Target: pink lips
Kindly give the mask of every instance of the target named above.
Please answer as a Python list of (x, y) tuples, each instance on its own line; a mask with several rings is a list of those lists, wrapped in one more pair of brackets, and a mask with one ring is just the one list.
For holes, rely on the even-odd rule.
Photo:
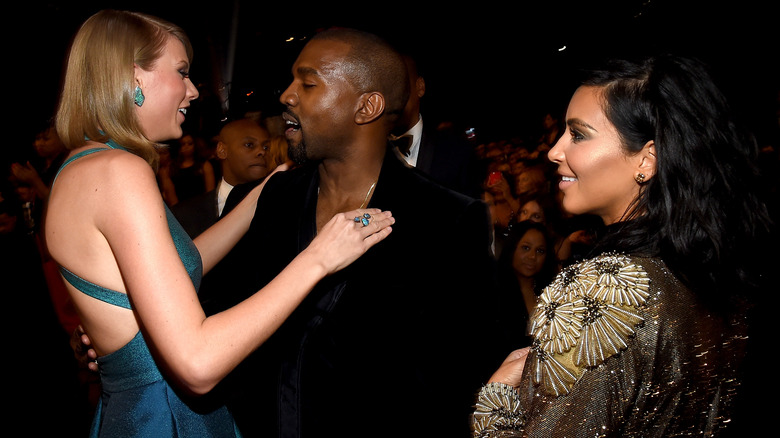
[(567, 176), (562, 176), (558, 186), (560, 190), (563, 190), (574, 184), (576, 182), (576, 178)]

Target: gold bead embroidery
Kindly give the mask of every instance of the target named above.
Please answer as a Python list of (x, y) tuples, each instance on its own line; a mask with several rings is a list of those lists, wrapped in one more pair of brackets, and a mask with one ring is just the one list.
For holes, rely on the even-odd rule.
[(494, 382), (484, 386), (480, 392), (472, 419), (472, 428), (475, 432), (474, 436), (479, 438), (491, 436), (491, 433), (506, 431), (520, 431), (526, 422), (520, 406), (520, 397), (515, 388), (502, 383)]
[(644, 321), (639, 312), (639, 308), (645, 305), (649, 296), (649, 280), (645, 271), (631, 262), (627, 255), (605, 254), (569, 267), (558, 276), (542, 293), (531, 319), (531, 332), (535, 339), (532, 348), (536, 354), (530, 364), (534, 384), (539, 385), (545, 393), (557, 396), (568, 393), (587, 368), (595, 367), (627, 347), (627, 340)]

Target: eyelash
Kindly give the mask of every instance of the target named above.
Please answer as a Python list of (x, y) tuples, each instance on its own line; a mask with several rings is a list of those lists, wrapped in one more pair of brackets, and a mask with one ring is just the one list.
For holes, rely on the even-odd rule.
[(584, 140), (585, 138), (580, 132), (574, 129), (570, 129), (569, 131), (571, 135), (573, 140), (575, 143)]
[(189, 71), (185, 70), (180, 70), (179, 72), (182, 76), (184, 79), (189, 78)]

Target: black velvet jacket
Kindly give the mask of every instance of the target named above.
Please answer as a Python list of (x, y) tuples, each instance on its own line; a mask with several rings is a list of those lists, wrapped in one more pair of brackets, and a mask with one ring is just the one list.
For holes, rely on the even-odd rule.
[[(406, 166), (390, 151), (386, 157), (369, 207), (392, 211), (396, 221), (391, 235), (345, 269), (323, 280), (268, 342), (267, 342), (228, 379), (232, 400), (228, 402), (244, 435), (269, 437), (356, 436), (469, 436), (468, 418), (474, 403), (474, 393), (515, 346), (507, 344), (506, 314), (511, 311), (500, 298), (494, 283), (494, 264), (490, 251), (490, 221), (485, 203), (457, 193), (432, 182), (419, 171)], [(250, 230), (221, 267), (222, 304), (213, 308), (227, 307), (262, 287), (289, 263), (314, 238), (318, 180), (316, 164), (272, 176), (261, 195)]]

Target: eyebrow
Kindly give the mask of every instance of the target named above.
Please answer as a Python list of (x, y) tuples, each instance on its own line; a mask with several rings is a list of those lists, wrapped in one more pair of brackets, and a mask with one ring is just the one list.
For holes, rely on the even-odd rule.
[(582, 120), (580, 119), (574, 118), (572, 119), (568, 119), (567, 121), (567, 125), (571, 127), (572, 126), (578, 126), (586, 128), (595, 132), (599, 132), (595, 128)]
[(298, 67), (297, 69), (297, 73), (302, 76), (307, 75), (312, 75), (319, 76), (319, 72), (315, 69), (310, 67)]
[(173, 65), (178, 69), (183, 69), (189, 71), (191, 67), (191, 65), (189, 61), (185, 60), (179, 60)]

